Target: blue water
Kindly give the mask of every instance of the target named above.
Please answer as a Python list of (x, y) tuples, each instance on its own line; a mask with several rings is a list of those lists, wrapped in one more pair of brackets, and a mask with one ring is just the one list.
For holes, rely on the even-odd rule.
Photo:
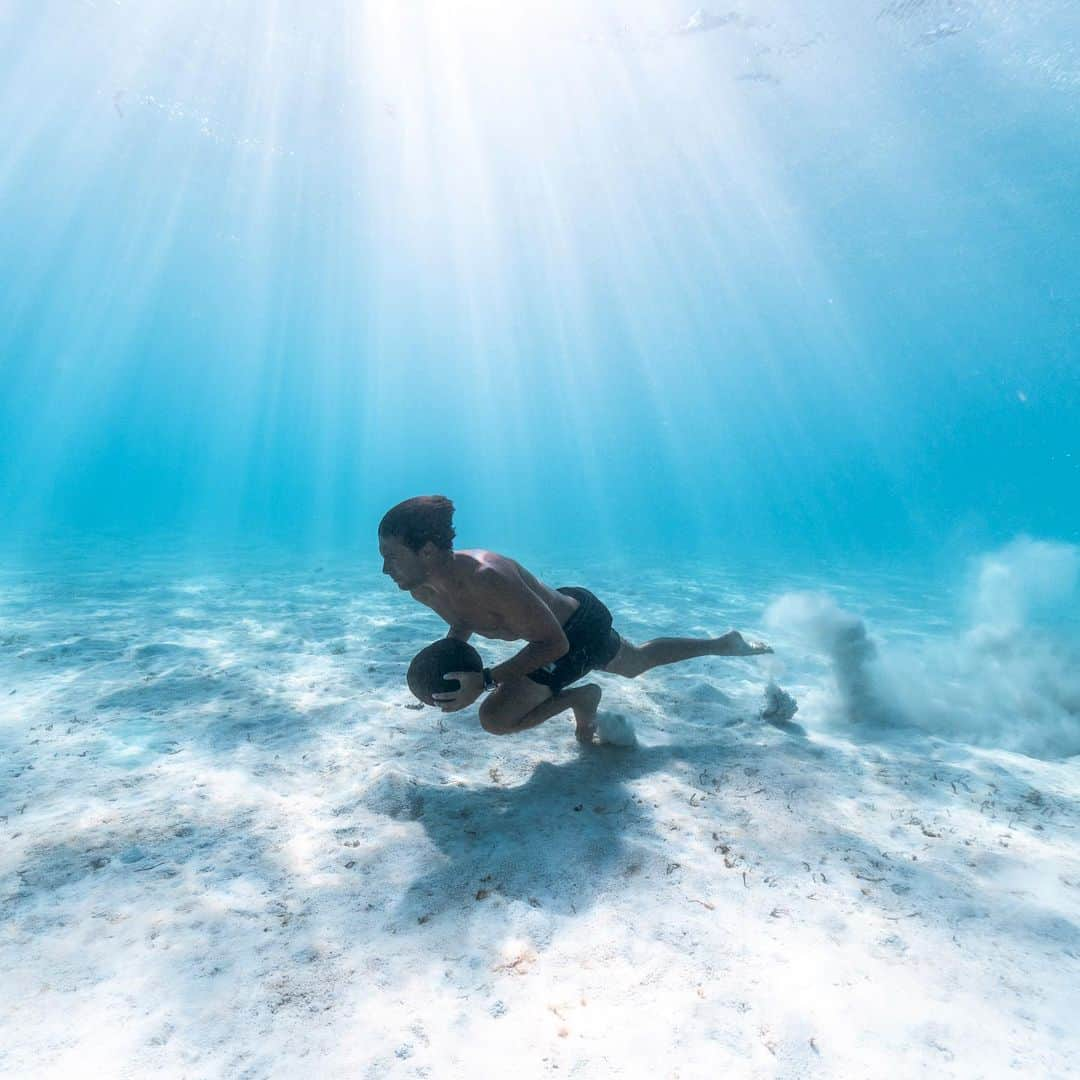
[(884, 565), (952, 561), (1025, 534), (1071, 543), (1080, 536), (1080, 259), (1077, 8), (1068, 2), (756, 3), (704, 20), (683, 4), (318, 4), (14, 1), (0, 12), (0, 377), (0, 517), (4, 546), (31, 561), (50, 544), (122, 542), (145, 548), (259, 544), (372, 558), (374, 526), (388, 505), (419, 492), (445, 492), (457, 501), (462, 542), (514, 552), (731, 561), (750, 553), (787, 565), (850, 559)]
[[(462, 0), (0, 0), (0, 973), (0, 1075), (283, 1076), (487, 1076), (500, 1056), (560, 1075), (1065, 1076), (1077, 1059), (1075, 962), (1080, 949), (1080, 4), (1068, 0), (720, 0)], [(474, 707), (445, 715), (412, 699), (408, 661), (447, 625), (381, 576), (375, 529), (391, 504), (436, 491), (456, 501), (458, 544), (516, 556), (547, 583), (595, 589), (627, 642), (739, 630), (776, 650), (747, 658), (705, 656), (628, 678), (596, 671), (601, 713), (635, 729), (637, 748), (578, 744), (569, 713), (504, 738), (487, 735)], [(476, 636), (485, 663), (498, 666), (522, 645)]]

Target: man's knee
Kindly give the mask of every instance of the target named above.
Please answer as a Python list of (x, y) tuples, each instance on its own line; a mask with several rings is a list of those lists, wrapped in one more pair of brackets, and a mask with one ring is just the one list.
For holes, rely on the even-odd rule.
[(479, 712), (479, 718), (482, 729), (489, 734), (498, 735), (512, 734), (515, 729), (515, 718), (509, 716), (496, 708), (486, 708), (482, 706)]
[(494, 721), (489, 718), (481, 718), (481, 725), (483, 730), (488, 733), (494, 735), (508, 735), (513, 733), (515, 729), (512, 725), (508, 725)]

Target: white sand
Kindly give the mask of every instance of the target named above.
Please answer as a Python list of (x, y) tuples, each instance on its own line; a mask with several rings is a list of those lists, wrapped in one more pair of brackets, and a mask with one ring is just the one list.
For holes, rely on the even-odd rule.
[[(836, 715), (837, 690), (828, 656), (781, 634), (776, 660), (700, 660), (628, 681), (602, 675), (606, 708), (633, 719), (639, 746), (579, 749), (569, 714), (514, 738), (484, 735), (472, 710), (449, 716), (414, 708), (403, 683), (408, 658), (446, 628), (375, 573), (281, 569), (199, 576), (165, 560), (94, 572), (7, 573), (0, 583), (0, 1072), (6, 1076), (211, 1077), (565, 1076), (748, 1077), (1065, 1076), (1078, 1067), (1080, 978), (1079, 759), (1042, 760), (911, 731), (869, 733)], [(780, 587), (709, 574), (549, 573), (551, 583), (594, 587), (630, 638), (741, 629), (757, 633)], [(850, 585), (840, 602), (893, 617), (872, 619), (871, 631), (932, 656), (962, 634), (885, 583)], [(793, 721), (759, 718), (771, 677), (800, 702)]]

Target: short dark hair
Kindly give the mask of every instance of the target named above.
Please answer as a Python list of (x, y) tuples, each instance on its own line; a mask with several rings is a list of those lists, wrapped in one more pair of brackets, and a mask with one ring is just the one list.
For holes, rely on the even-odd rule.
[(380, 536), (392, 536), (399, 539), (413, 551), (418, 551), (429, 541), (439, 548), (450, 551), (456, 534), (452, 522), (455, 507), (451, 500), (441, 495), (430, 495), (410, 498), (392, 507), (381, 520), (378, 531)]

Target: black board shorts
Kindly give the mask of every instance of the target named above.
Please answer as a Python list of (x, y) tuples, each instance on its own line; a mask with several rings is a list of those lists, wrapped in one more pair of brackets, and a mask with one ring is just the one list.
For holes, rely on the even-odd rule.
[(569, 645), (569, 651), (558, 659), (527, 674), (527, 678), (540, 684), (550, 686), (554, 695), (581, 678), (593, 669), (604, 666), (614, 658), (621, 646), (621, 637), (612, 627), (612, 613), (594, 594), (583, 588), (575, 587), (564, 587), (556, 590), (577, 600), (580, 604), (563, 626)]

